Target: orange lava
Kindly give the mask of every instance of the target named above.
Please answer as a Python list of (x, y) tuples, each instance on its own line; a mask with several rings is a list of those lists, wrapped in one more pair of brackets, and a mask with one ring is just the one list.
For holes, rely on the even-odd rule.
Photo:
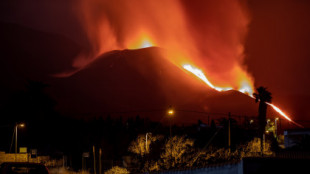
[[(182, 66), (184, 67), (183, 68), (190, 72), (196, 76), (206, 84), (213, 89), (214, 89), (220, 92), (223, 91), (232, 90), (236, 90), (230, 87), (224, 87), (226, 88), (214, 86), (207, 78), (203, 72), (199, 69), (187, 64)], [(254, 97), (252, 94), (253, 89), (251, 85), (250, 85), (246, 82), (243, 81), (242, 87), (238, 90), (240, 92), (246, 94), (250, 97), (254, 99)], [(300, 127), (304, 127), (303, 126), (295, 122), (286, 114), (278, 107), (272, 104), (267, 102), (266, 104), (267, 104), (270, 106), (283, 117), (289, 121), (295, 124)]]

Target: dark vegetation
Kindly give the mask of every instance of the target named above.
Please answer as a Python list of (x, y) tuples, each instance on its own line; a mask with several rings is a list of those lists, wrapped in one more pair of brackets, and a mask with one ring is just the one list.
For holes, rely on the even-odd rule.
[[(130, 118), (126, 119), (122, 119), (122, 115), (116, 116), (103, 115), (94, 119), (78, 119), (59, 114), (55, 109), (56, 102), (44, 92), (49, 86), (41, 82), (29, 81), (24, 90), (14, 93), (9, 101), (3, 106), (1, 106), (1, 138), (0, 151), (14, 152), (14, 146), (11, 148), (13, 130), (15, 123), (22, 122), (27, 125), (18, 131), (18, 146), (30, 149), (38, 149), (39, 155), (48, 155), (54, 158), (58, 158), (67, 157), (69, 166), (76, 169), (80, 169), (82, 165), (81, 160), (83, 151), (92, 153), (92, 147), (95, 146), (97, 153), (99, 148), (102, 149), (102, 157), (103, 161), (122, 161), (124, 156), (130, 156), (139, 161), (144, 161), (137, 170), (143, 170), (143, 166), (152, 165), (147, 163), (155, 159), (165, 159), (161, 152), (166, 148), (165, 143), (170, 139), (169, 124), (151, 121), (150, 119), (144, 119), (138, 115), (134, 115)], [(199, 150), (205, 152), (214, 149), (212, 153), (217, 154), (223, 153), (215, 149), (224, 149), (225, 153), (228, 148), (228, 125), (230, 119), (231, 135), (231, 151), (238, 151), (240, 147), (253, 139), (253, 137), (258, 136), (257, 132), (258, 128), (257, 124), (251, 124), (246, 121), (242, 124), (231, 118), (220, 117), (211, 121), (209, 125), (198, 120), (196, 124), (189, 126), (172, 125), (172, 132), (173, 136), (184, 137), (184, 141), (188, 139), (193, 140), (194, 144), (188, 143), (192, 147), (193, 153), (198, 154)], [(128, 148), (132, 142), (136, 140), (138, 136), (144, 135), (151, 132), (151, 137), (162, 136), (158, 141), (162, 143), (153, 143), (150, 145), (151, 151), (146, 155), (137, 155), (129, 151)], [(192, 163), (197, 166), (206, 164), (199, 158)], [(216, 159), (212, 159), (208, 161), (218, 162)], [(103, 167), (110, 168), (109, 164)], [(92, 163), (89, 157), (88, 163)], [(181, 165), (176, 167), (187, 167)], [(167, 169), (172, 167), (168, 165)]]

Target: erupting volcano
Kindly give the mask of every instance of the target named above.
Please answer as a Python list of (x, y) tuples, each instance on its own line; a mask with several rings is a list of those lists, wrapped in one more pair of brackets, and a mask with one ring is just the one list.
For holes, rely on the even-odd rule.
[[(166, 59), (182, 69), (183, 64), (188, 64), (202, 68), (208, 75), (209, 80), (213, 82), (216, 86), (231, 86), (238, 89), (242, 88), (249, 92), (249, 88), (244, 88), (244, 86), (252, 87), (253, 81), (250, 75), (246, 72), (246, 68), (243, 64), (244, 55), (243, 51), (244, 47), (244, 39), (246, 35), (249, 21), (247, 11), (242, 3), (237, 1), (236, 2), (226, 1), (225, 3), (209, 1), (201, 2), (190, 2), (179, 0), (169, 1), (165, 2), (153, 1), (134, 2), (124, 1), (112, 1), (93, 0), (81, 2), (82, 19), (85, 31), (88, 35), (90, 46), (90, 57), (85, 56), (81, 57), (75, 61), (74, 66), (79, 67), (83, 67), (99, 55), (109, 51), (116, 50), (145, 48), (153, 46), (165, 49), (162, 53)], [(223, 10), (227, 8), (231, 10)]]
[[(254, 82), (252, 77), (246, 72), (246, 68), (243, 64), (244, 54), (243, 50), (244, 46), (244, 39), (247, 32), (249, 21), (249, 17), (247, 10), (242, 2), (234, 1), (217, 2), (211, 1), (207, 1), (203, 3), (180, 1), (167, 1), (163, 2), (155, 1), (132, 2), (125, 1), (115, 2), (94, 0), (90, 2), (82, 2), (81, 4), (84, 14), (84, 26), (92, 46), (92, 55), (99, 55), (108, 51), (119, 49), (135, 49), (155, 46), (165, 49), (162, 53), (164, 57), (178, 67), (186, 69), (195, 75), (213, 89), (217, 91), (226, 91), (235, 89), (252, 97)], [(274, 105), (269, 104), (271, 107), (287, 120), (292, 121), (284, 112)], [(83, 61), (79, 60), (75, 62), (89, 62), (90, 60)], [(79, 68), (86, 65), (76, 64)], [(204, 71), (195, 68), (199, 66)], [(208, 77), (202, 72), (205, 71)]]
[[(269, 116), (273, 118), (280, 115), (290, 122), (297, 124), (293, 120), (303, 119), (309, 112), (306, 106), (308, 86), (301, 84), (306, 80), (296, 80), (300, 78), (307, 79), (304, 65), (308, 71), (307, 64), (300, 60), (299, 76), (294, 75), (296, 62), (284, 64), (285, 51), (290, 51), (292, 47), (287, 46), (278, 48), (268, 42), (272, 39), (290, 44), (296, 44), (294, 36), (290, 41), (279, 40), (277, 36), (262, 37), (261, 33), (268, 33), (271, 27), (263, 23), (267, 19), (272, 21), (267, 24), (274, 24), (271, 19), (279, 21), (262, 15), (268, 10), (273, 14), (273, 10), (264, 8), (257, 2), (223, 0), (222, 2), (209, 0), (191, 2), (184, 0), (154, 1), (100, 0), (78, 0), (67, 2), (47, 2), (55, 5), (59, 13), (46, 5), (36, 4), (26, 9), (23, 5), (13, 6), (17, 16), (26, 18), (22, 20), (11, 16), (4, 20), (10, 22), (1, 24), (4, 35), (2, 51), (8, 59), (2, 60), (2, 74), (10, 74), (10, 77), (6, 77), (3, 84), (16, 83), (24, 83), (14, 79), (32, 79), (46, 82), (51, 84), (51, 95), (56, 96), (59, 110), (74, 111), (81, 109), (85, 112), (107, 112), (113, 110), (134, 110), (164, 108), (170, 105), (176, 105), (180, 108), (193, 109), (208, 113), (219, 112), (226, 113), (230, 112), (241, 115), (257, 115), (257, 109), (253, 100), (255, 87), (264, 86), (269, 89), (273, 96), (273, 104), (267, 103), (273, 111)], [(298, 51), (294, 51), (289, 57), (300, 56)], [(296, 85), (302, 86), (303, 90), (299, 95)], [(280, 79), (285, 71), (288, 81)], [(50, 18), (62, 20), (56, 21), (45, 20)], [(13, 14), (10, 10), (2, 13)], [(286, 39), (287, 33), (280, 35)], [(40, 12), (45, 18), (40, 18)]]

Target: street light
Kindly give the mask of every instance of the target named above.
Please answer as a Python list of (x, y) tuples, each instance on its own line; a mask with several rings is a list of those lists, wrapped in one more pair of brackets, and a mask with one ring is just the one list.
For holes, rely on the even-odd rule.
[(174, 111), (171, 106), (170, 106), (167, 112), (167, 113), (170, 117), (170, 138), (172, 135), (171, 127), (172, 123), (172, 116), (174, 115)]
[(254, 123), (254, 120), (252, 118), (250, 121), (250, 124)]
[(25, 124), (23, 123), (19, 123), (21, 124), (16, 123), (15, 128), (15, 154), (17, 154), (17, 139), (18, 131), (18, 127), (25, 127)]
[(279, 119), (280, 118), (275, 118), (275, 132), (274, 130), (275, 134), (275, 138), (277, 139), (277, 122)]
[(174, 110), (173, 109), (169, 109), (168, 111), (168, 115), (172, 116), (174, 114)]

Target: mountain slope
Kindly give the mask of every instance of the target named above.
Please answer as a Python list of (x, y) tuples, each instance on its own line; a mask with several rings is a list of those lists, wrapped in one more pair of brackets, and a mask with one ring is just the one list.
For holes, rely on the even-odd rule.
[[(134, 116), (138, 114), (154, 120), (168, 119), (165, 113), (167, 108), (171, 105), (177, 110), (174, 121), (181, 124), (196, 122), (198, 118), (206, 121), (206, 115), (187, 111), (197, 111), (217, 113), (226, 113), (230, 112), (243, 115), (250, 114), (255, 114), (256, 108), (253, 100), (241, 93), (232, 91), (220, 93), (209, 88), (201, 81), (188, 72), (176, 66), (160, 55), (161, 48), (145, 48), (147, 49), (134, 50), (112, 51), (101, 56), (85, 68), (68, 78), (54, 79), (52, 83), (53, 87), (51, 91), (59, 103), (57, 108), (62, 112), (69, 114), (76, 115), (80, 114), (84, 117), (91, 117), (101, 115), (107, 115), (108, 113), (120, 116)], [(134, 112), (124, 112), (126, 111), (136, 111)]]

